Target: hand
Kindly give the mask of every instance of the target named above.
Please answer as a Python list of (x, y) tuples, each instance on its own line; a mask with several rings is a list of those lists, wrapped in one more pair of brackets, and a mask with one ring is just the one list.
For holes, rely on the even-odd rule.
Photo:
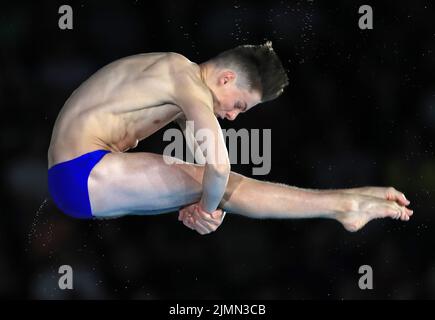
[(210, 233), (215, 231), (219, 227), (223, 220), (226, 214), (223, 210), (219, 209), (211, 213), (202, 210), (198, 203), (187, 206), (180, 210), (178, 220), (184, 222), (182, 223), (191, 229), (195, 230), (202, 235)]

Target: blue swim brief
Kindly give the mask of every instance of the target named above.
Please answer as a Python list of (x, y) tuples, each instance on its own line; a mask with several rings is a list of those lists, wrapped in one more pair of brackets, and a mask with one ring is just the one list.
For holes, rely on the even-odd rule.
[(66, 214), (75, 218), (85, 219), (89, 219), (93, 218), (89, 197), (88, 188), (88, 178), (93, 167), (110, 151), (104, 150), (96, 150), (82, 155), (78, 157), (52, 166), (48, 171), (48, 186), (50, 194), (57, 207)]

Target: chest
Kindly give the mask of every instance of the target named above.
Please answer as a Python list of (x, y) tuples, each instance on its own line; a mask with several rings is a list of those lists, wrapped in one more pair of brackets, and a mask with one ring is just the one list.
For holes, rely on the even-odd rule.
[(181, 110), (178, 106), (169, 104), (162, 105), (142, 110), (136, 114), (134, 114), (134, 120), (130, 124), (130, 129), (134, 132), (134, 136), (139, 140), (144, 139), (160, 129), (164, 127), (177, 118), (180, 114)]

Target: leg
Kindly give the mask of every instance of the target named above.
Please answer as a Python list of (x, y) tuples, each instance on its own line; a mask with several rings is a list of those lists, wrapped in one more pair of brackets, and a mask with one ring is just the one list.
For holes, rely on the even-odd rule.
[[(203, 166), (186, 163), (169, 165), (165, 163), (161, 155), (146, 153), (109, 153), (93, 168), (88, 181), (88, 185), (93, 216), (103, 217), (130, 214), (155, 214), (175, 211), (186, 205), (199, 201), (202, 189)], [(325, 212), (327, 207), (326, 198), (321, 197), (315, 192), (248, 178), (236, 173), (232, 172), (230, 176), (226, 192), (221, 203), (221, 207), (228, 211), (254, 218), (283, 218), (314, 217), (326, 215), (317, 213), (309, 214), (298, 213), (307, 211), (307, 207), (321, 205), (321, 201), (325, 202)], [(307, 198), (307, 195), (312, 195), (307, 202), (301, 202), (300, 198)]]
[[(184, 206), (199, 201), (202, 190), (201, 183), (203, 175), (203, 166), (186, 163), (169, 165), (165, 163), (161, 155), (146, 153), (109, 153), (93, 168), (88, 181), (88, 186), (93, 215), (99, 217), (107, 217), (131, 214), (155, 214), (175, 211)], [(334, 218), (340, 221), (341, 217), (336, 216), (349, 209), (337, 205), (339, 198), (344, 194), (331, 191), (318, 191), (302, 189), (248, 178), (232, 172), (230, 176), (227, 188), (220, 207), (231, 212), (254, 218), (303, 218), (326, 217)], [(382, 215), (378, 213), (364, 220), (365, 222)], [(345, 223), (354, 224), (354, 219), (347, 219)], [(396, 215), (398, 211), (391, 211), (388, 216)]]

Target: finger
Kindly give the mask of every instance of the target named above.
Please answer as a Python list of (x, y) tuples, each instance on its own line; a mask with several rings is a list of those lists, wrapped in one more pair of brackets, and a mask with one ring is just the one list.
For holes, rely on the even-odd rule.
[(199, 220), (198, 220), (195, 225), (199, 227), (207, 233), (210, 233), (216, 230), (216, 227), (205, 221)]
[(184, 208), (178, 211), (181, 211), (179, 212), (183, 214), (183, 218), (185, 218), (190, 215), (191, 215), (192, 209), (188, 207), (186, 207)]
[(194, 224), (194, 229), (202, 235), (204, 235), (210, 233), (210, 231), (198, 221)]
[(218, 209), (211, 213), (210, 214), (204, 211), (202, 211), (199, 207), (197, 210), (198, 215), (202, 218), (202, 219), (215, 226), (218, 226), (221, 222), (223, 213), (221, 209)]
[(187, 215), (186, 215), (184, 220), (190, 225), (193, 227), (194, 225), (194, 221), (192, 217), (193, 216)]
[(186, 212), (192, 212), (194, 210), (195, 206), (196, 205), (189, 205), (184, 207), (180, 210), (182, 210)]
[(194, 224), (196, 225), (198, 224), (205, 228), (208, 232), (208, 233), (214, 231), (219, 226), (220, 222), (217, 220), (211, 218), (210, 214), (206, 213), (208, 212), (203, 211), (197, 207), (194, 212), (192, 216), (194, 220)]
[(216, 220), (217, 219), (221, 220), (220, 219), (222, 218), (223, 214), (223, 210), (218, 208), (218, 209), (211, 213), (212, 218)]
[(196, 231), (202, 235), (209, 233), (209, 232), (198, 220), (194, 220), (193, 217), (189, 217), (187, 220), (188, 225), (192, 228), (191, 229)]
[(193, 227), (195, 227), (196, 223), (196, 220), (192, 215), (188, 215), (186, 218), (189, 224)]
[(218, 210), (220, 211), (218, 212), (215, 211), (212, 216), (213, 216), (214, 222), (213, 224), (217, 226), (218, 227), (223, 221), (225, 217), (226, 213), (226, 212), (222, 210)]
[(197, 216), (200, 219), (211, 223), (214, 222), (214, 218), (213, 220), (212, 215), (204, 211), (197, 207), (194, 212)]
[(184, 220), (185, 215), (185, 211), (183, 209), (179, 211), (178, 220), (180, 221)]
[(219, 226), (221, 222), (220, 219), (207, 218), (199, 217), (198, 221), (204, 226), (208, 229), (210, 230), (210, 232), (215, 230)]
[(193, 223), (192, 225), (191, 221), (188, 220), (190, 219), (185, 219), (184, 221), (183, 219), (183, 224), (187, 227), (192, 230), (194, 230)]
[(185, 220), (192, 216), (189, 212), (185, 211), (183, 214), (183, 220)]
[(196, 213), (191, 213), (193, 214), (189, 214), (188, 217), (190, 220), (191, 218), (192, 224), (196, 224), (196, 220), (197, 221), (199, 217), (197, 217)]

